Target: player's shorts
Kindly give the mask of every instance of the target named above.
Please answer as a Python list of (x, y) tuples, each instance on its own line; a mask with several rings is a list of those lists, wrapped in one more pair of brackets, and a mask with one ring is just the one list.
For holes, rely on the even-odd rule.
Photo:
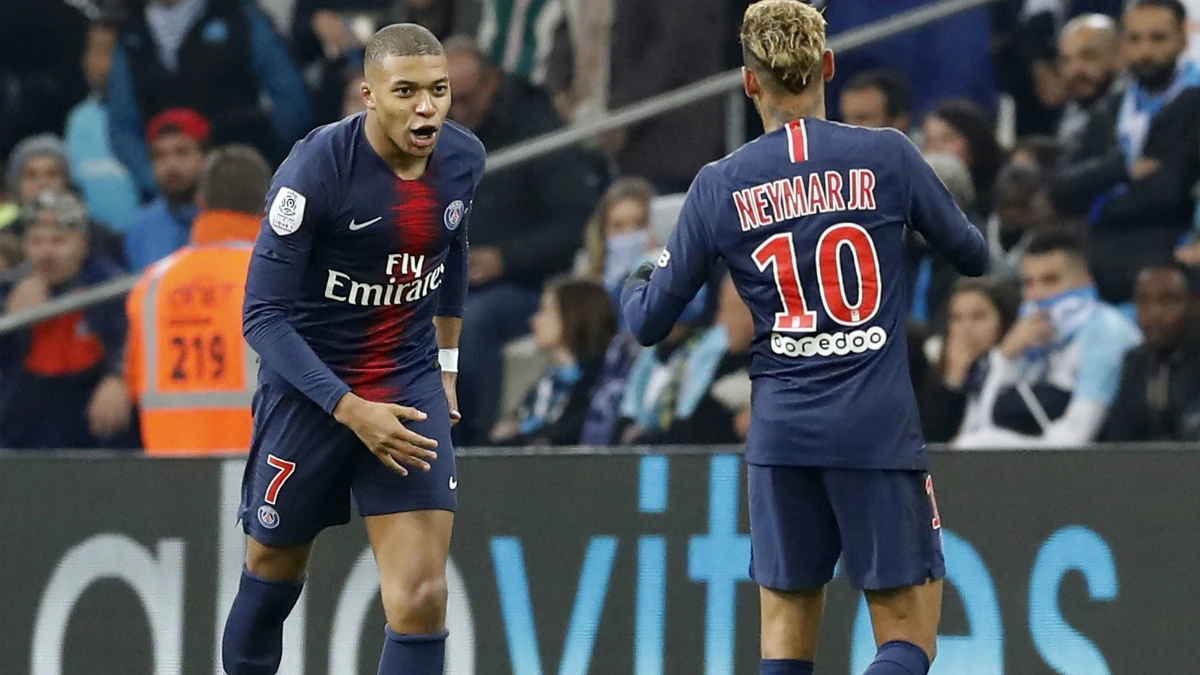
[(428, 414), (421, 422), (403, 422), (408, 429), (437, 441), (437, 457), (428, 472), (410, 467), (408, 476), (401, 476), (378, 460), (348, 427), (341, 424), (308, 398), (261, 384), (252, 401), (254, 424), (250, 453), (243, 480), (239, 517), (247, 534), (262, 544), (278, 547), (300, 546), (313, 540), (322, 529), (350, 522), (352, 494), (360, 515), (365, 516), (424, 510), (457, 510), (457, 481), (447, 399), (440, 385), (418, 400), (398, 401)]
[(918, 585), (945, 576), (941, 531), (930, 475), (926, 471), (854, 470), (813, 467), (748, 465), (751, 542), (751, 578), (762, 587), (784, 591), (800, 591), (821, 587), (832, 579), (839, 556), (851, 586), (861, 590), (880, 590)]

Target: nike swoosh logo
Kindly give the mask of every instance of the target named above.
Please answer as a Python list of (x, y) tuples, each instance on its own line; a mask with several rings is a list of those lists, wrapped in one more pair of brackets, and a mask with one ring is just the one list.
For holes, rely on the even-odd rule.
[(347, 228), (351, 231), (355, 231), (360, 230), (373, 224), (381, 220), (383, 217), (376, 217), (376, 218), (362, 223), (358, 223), (352, 220)]
[(452, 490), (456, 490), (458, 482), (456, 477), (452, 476), (449, 480), (449, 488)]

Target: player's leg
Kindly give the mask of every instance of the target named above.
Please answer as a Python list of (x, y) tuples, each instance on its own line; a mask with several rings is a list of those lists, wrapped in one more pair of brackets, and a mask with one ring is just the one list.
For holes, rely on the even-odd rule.
[(760, 587), (761, 641), (760, 675), (808, 675), (812, 673), (824, 600), (824, 585), (831, 579), (840, 551), (840, 540), (834, 516), (824, 492), (819, 468), (747, 465), (751, 529), (751, 577)]
[(239, 587), (225, 624), (222, 646), (223, 667), (228, 675), (275, 675), (281, 661), (283, 624), (298, 600), (303, 587), (311, 543), (320, 529), (349, 521), (349, 465), (346, 459), (353, 435), (311, 402), (271, 391), (266, 386), (254, 397), (255, 429), (242, 487), (241, 521), (248, 536), (246, 556)]
[(450, 432), (449, 409), (439, 379), (430, 385), (433, 392), (416, 400), (402, 402), (426, 413), (426, 420), (407, 424), (413, 431), (438, 441), (437, 456), (429, 471), (413, 471), (402, 477), (383, 465), (363, 447), (358, 447), (352, 487), (359, 511), (363, 516), (379, 569), (381, 593), (388, 623), (378, 673), (382, 675), (442, 675), (446, 633), (445, 620), (447, 596), (446, 569), (454, 512), (457, 507), (457, 478)]
[(379, 569), (381, 593), (387, 621), (386, 637), (378, 671), (379, 675), (439, 675), (443, 672), (445, 641), (448, 635), (445, 627), (446, 607), (448, 595), (445, 573), (454, 514), (448, 511), (417, 511), (364, 517)]
[(871, 616), (878, 651), (875, 663), (865, 672), (870, 675), (925, 675), (936, 654), (936, 638), (942, 603), (943, 581), (939, 578), (920, 585), (865, 592)]
[(939, 522), (932, 499), (932, 486), (927, 473), (919, 471), (830, 470), (825, 471), (825, 481), (843, 538), (843, 563), (851, 584), (865, 593), (871, 613), (878, 651), (876, 659), (866, 671), (867, 675), (926, 675), (936, 652), (936, 638), (942, 599), (942, 579), (945, 573)]

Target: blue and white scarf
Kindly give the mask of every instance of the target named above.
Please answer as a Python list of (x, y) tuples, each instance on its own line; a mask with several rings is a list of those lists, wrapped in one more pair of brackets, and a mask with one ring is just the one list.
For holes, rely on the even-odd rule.
[(1125, 91), (1118, 117), (1118, 138), (1125, 155), (1127, 165), (1132, 170), (1133, 163), (1142, 156), (1143, 149), (1150, 126), (1155, 116), (1184, 90), (1193, 87), (1200, 86), (1200, 66), (1191, 61), (1182, 60), (1173, 80), (1167, 89), (1158, 95), (1150, 95), (1137, 81), (1131, 81)]
[(1095, 310), (1101, 304), (1094, 284), (1070, 290), (1053, 297), (1037, 301), (1030, 301), (1023, 304), (1020, 313), (1024, 317), (1039, 311), (1045, 312), (1054, 330), (1053, 342), (1046, 348), (1032, 348), (1025, 353), (1026, 360), (1038, 362), (1046, 358), (1052, 352), (1060, 350), (1066, 346), (1090, 320)]

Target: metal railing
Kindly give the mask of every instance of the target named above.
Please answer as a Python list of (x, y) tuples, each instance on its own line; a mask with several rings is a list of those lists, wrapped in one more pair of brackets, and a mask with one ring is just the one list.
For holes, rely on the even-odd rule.
[[(623, 128), (723, 95), (727, 96), (726, 130), (727, 150), (732, 151), (744, 143), (744, 110), (741, 68), (728, 71), (615, 111), (601, 119), (540, 136), (489, 155), (485, 172), (498, 171), (577, 144), (605, 133)], [(916, 9), (831, 37), (828, 46), (836, 52), (851, 50), (963, 12), (995, 3), (1000, 0), (946, 0), (940, 3)], [(129, 292), (140, 275), (130, 274), (22, 312), (0, 317), (0, 334), (8, 333), (56, 316), (102, 302), (117, 299)]]

